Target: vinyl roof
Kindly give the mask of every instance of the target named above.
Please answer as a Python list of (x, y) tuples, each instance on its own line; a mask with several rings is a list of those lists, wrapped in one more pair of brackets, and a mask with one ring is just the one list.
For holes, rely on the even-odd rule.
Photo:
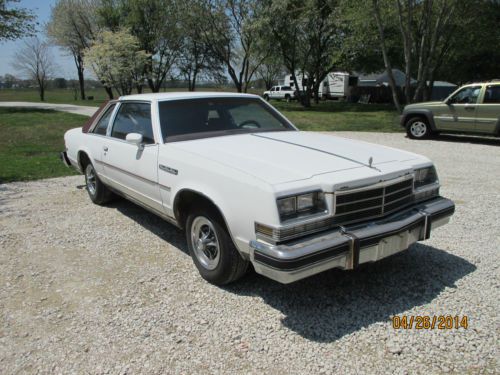
[(234, 97), (260, 98), (258, 95), (224, 92), (167, 92), (163, 93), (152, 93), (140, 94), (121, 96), (118, 100), (141, 100), (154, 101), (171, 100), (184, 99), (207, 98)]

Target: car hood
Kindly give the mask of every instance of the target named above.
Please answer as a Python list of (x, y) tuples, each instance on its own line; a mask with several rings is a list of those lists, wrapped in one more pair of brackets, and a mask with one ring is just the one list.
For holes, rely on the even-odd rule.
[(443, 101), (429, 101), (427, 102), (421, 102), (417, 103), (409, 104), (405, 106), (405, 109), (410, 109), (423, 107), (428, 106), (434, 106), (442, 104), (444, 104)]
[[(353, 169), (362, 168), (371, 173), (375, 171), (382, 174), (389, 171), (394, 172), (394, 162), (403, 162), (423, 157), (404, 151), (360, 141), (319, 133), (296, 131), (286, 131), (284, 132), (268, 132), (216, 137), (172, 143), (169, 145), (183, 150), (239, 170), (265, 181), (273, 185), (293, 181), (309, 179), (316, 175)], [(370, 168), (370, 158), (373, 164)]]

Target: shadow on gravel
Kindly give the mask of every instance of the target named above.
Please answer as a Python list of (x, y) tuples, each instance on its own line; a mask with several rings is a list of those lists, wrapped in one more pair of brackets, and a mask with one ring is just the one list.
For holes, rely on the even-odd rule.
[(441, 134), (429, 140), (439, 142), (466, 143), (482, 145), (500, 146), (500, 138), (485, 137), (475, 136), (462, 135), (446, 134)]
[(156, 215), (133, 203), (121, 198), (117, 198), (109, 203), (106, 207), (117, 209), (119, 212), (135, 221), (146, 229), (159, 237), (165, 241), (179, 249), (186, 254), (189, 255), (189, 251), (182, 231), (171, 224), (170, 224)]
[[(455, 288), (455, 282), (474, 271), (476, 267), (464, 259), (439, 249), (422, 244), (416, 244), (407, 251), (376, 263), (365, 265), (354, 271), (331, 270), (289, 285), (283, 285), (250, 271), (242, 280), (223, 288), (229, 292), (245, 296), (259, 296), (270, 306), (282, 312), (285, 316), (282, 321), (283, 325), (310, 340), (321, 342), (330, 342), (378, 322), (387, 322), (391, 317), (418, 306), (429, 303), (446, 288)], [(165, 241), (189, 255), (183, 232), (153, 214), (138, 206), (123, 199), (117, 199), (107, 206), (116, 209)]]
[(285, 314), (281, 324), (307, 339), (320, 342), (331, 342), (339, 339), (346, 335), (378, 322), (386, 322), (393, 316), (418, 306), (428, 303), (438, 296), (445, 288), (455, 288), (455, 282), (474, 271), (476, 267), (464, 259), (439, 249), (421, 244), (416, 244), (407, 251), (376, 263), (365, 265), (354, 271), (333, 270), (287, 285), (282, 285), (253, 273), (234, 285), (226, 287), (228, 291), (241, 295), (261, 296), (265, 303)]

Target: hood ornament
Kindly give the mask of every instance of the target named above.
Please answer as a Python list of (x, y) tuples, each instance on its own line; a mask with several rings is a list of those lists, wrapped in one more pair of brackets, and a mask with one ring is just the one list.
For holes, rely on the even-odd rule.
[(373, 157), (370, 157), (368, 161), (369, 167), (372, 168), (373, 161)]

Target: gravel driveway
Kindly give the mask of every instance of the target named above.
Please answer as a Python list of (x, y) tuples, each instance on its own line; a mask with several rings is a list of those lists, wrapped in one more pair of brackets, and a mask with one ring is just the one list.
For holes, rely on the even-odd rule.
[(0, 107), (7, 107), (11, 108), (15, 107), (30, 108), (45, 109), (49, 109), (61, 111), (76, 114), (87, 116), (92, 116), (96, 111), (99, 108), (95, 106), (86, 106), (66, 104), (43, 103), (37, 102), (0, 102)]
[[(401, 134), (339, 133), (345, 136), (406, 149), (428, 155), (436, 162), (442, 183), (442, 194), (456, 201), (457, 209), (451, 224), (436, 230), (430, 240), (412, 247), (409, 251), (351, 272), (330, 271), (285, 287), (252, 272), (241, 282), (222, 289), (201, 280), (187, 253), (183, 234), (153, 215), (126, 201), (118, 200), (106, 207), (92, 205), (84, 189), (82, 176), (0, 185), (0, 373), (7, 373), (250, 373), (381, 373), (499, 373), (498, 352), (499, 317), (500, 183), (500, 140), (445, 137), (438, 141), (410, 141)], [(437, 330), (394, 330), (390, 318), (395, 315), (468, 315), (469, 329)]]

